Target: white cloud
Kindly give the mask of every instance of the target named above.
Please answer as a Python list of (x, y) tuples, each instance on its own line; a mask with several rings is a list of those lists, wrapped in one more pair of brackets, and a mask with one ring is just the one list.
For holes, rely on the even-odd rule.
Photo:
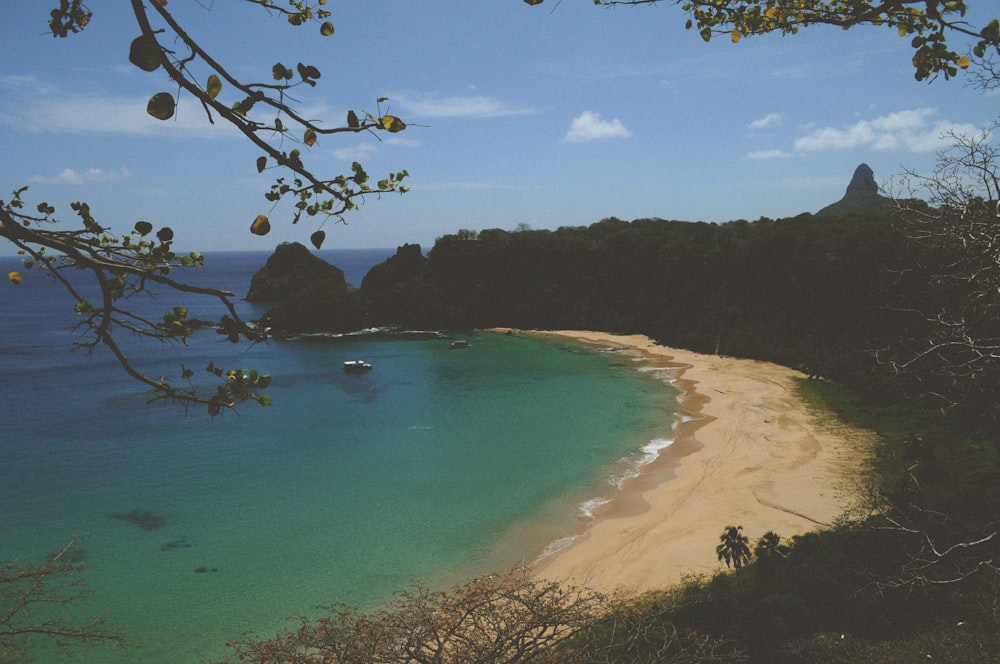
[(342, 161), (362, 161), (370, 158), (385, 147), (415, 148), (421, 145), (419, 141), (412, 139), (395, 136), (391, 136), (377, 143), (373, 138), (372, 142), (364, 143), (359, 143), (352, 146), (347, 146), (330, 150), (330, 154), (335, 158)]
[(538, 110), (527, 107), (514, 105), (504, 101), (484, 96), (417, 97), (411, 97), (404, 95), (392, 96), (389, 103), (398, 103), (410, 115), (417, 117), (438, 117), (442, 118), (457, 117), (487, 118), (537, 114)]
[(376, 153), (378, 150), (377, 146), (373, 144), (362, 143), (357, 145), (340, 148), (332, 150), (332, 154), (336, 159), (344, 161), (361, 161)]
[(122, 167), (119, 171), (107, 172), (97, 168), (91, 168), (81, 173), (68, 167), (54, 177), (48, 177), (37, 175), (30, 178), (30, 183), (38, 183), (58, 185), (81, 185), (121, 181), (131, 176), (127, 168)]
[(793, 157), (793, 153), (777, 149), (772, 150), (764, 150), (751, 152), (747, 154), (747, 158), (755, 160), (780, 159)]
[(166, 132), (176, 135), (218, 136), (235, 134), (226, 122), (210, 123), (200, 105), (189, 98), (181, 102), (174, 117), (166, 121), (155, 120), (145, 112), (149, 97), (127, 97), (88, 95), (63, 95), (55, 93), (28, 96), (20, 99), (6, 99), (0, 103), (0, 123), (26, 133), (120, 134), (141, 135), (156, 135)]
[(566, 142), (582, 142), (601, 139), (626, 138), (631, 136), (632, 132), (626, 128), (619, 119), (605, 120), (599, 114), (589, 111), (585, 111), (571, 121), (570, 127), (563, 139)]
[(942, 148), (947, 142), (945, 135), (951, 132), (968, 134), (979, 132), (974, 125), (934, 119), (938, 112), (930, 107), (900, 111), (869, 120), (862, 120), (845, 127), (822, 127), (814, 129), (794, 142), (794, 149), (799, 152), (809, 152), (864, 148), (880, 151), (897, 150), (912, 152), (927, 152)]
[(782, 113), (774, 112), (761, 118), (754, 120), (748, 125), (748, 129), (752, 131), (757, 131), (772, 127), (781, 125), (784, 117)]
[[(919, 108), (898, 111), (870, 119), (861, 120), (843, 127), (807, 125), (802, 129), (804, 133), (793, 141), (792, 149), (770, 149), (753, 151), (747, 154), (747, 158), (758, 160), (790, 157), (798, 154), (844, 150), (897, 151), (916, 153), (931, 152), (945, 148), (949, 143), (948, 134), (969, 135), (981, 133), (981, 129), (972, 124), (955, 122), (937, 118), (938, 112), (932, 108)], [(771, 126), (782, 121), (781, 113), (773, 113), (750, 123), (749, 129), (757, 129)]]

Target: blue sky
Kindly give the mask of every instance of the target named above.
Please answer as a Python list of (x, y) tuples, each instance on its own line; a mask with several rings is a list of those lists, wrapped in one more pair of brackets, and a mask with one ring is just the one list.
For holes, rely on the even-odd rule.
[[(588, 225), (605, 217), (722, 221), (811, 213), (840, 198), (857, 164), (869, 163), (881, 183), (907, 169), (930, 172), (944, 130), (976, 131), (997, 118), (1000, 98), (955, 81), (915, 82), (909, 40), (888, 29), (807, 28), (795, 36), (704, 41), (683, 27), (686, 16), (673, 4), (613, 9), (596, 7), (588, 0), (566, 0), (529, 7), (519, 0), (375, 0), (330, 3), (336, 34), (324, 39), (315, 27), (293, 29), (281, 18), (232, 0), (170, 0), (169, 10), (235, 74), (266, 82), (274, 62), (313, 64), (323, 72), (318, 87), (298, 95), (307, 116), (339, 124), (348, 109), (375, 111), (378, 96), (391, 99), (382, 106), (411, 125), (396, 135), (343, 134), (322, 138), (307, 154), (314, 172), (333, 177), (358, 159), (373, 176), (407, 168), (411, 193), (371, 199), (343, 225), (326, 222), (327, 248), (392, 247), (411, 241), (429, 247), (437, 237), (463, 229)], [(137, 219), (174, 227), (179, 248), (205, 250), (270, 250), (281, 240), (307, 242), (317, 220), (291, 225), (287, 208), (273, 209), (263, 197), (272, 180), (253, 167), (259, 152), (229, 129), (208, 124), (200, 105), (182, 97), (176, 118), (164, 123), (145, 115), (146, 99), (172, 87), (161, 72), (146, 73), (128, 64), (128, 45), (138, 32), (126, 2), (90, 2), (94, 21), (83, 33), (57, 40), (46, 33), (47, 12), (57, 1), (4, 2), (0, 12), (0, 199), (29, 184), (28, 201), (48, 201), (72, 222), (69, 201), (87, 200), (99, 222), (126, 233)], [(260, 213), (270, 214), (273, 230), (266, 238), (249, 234), (249, 223)]]

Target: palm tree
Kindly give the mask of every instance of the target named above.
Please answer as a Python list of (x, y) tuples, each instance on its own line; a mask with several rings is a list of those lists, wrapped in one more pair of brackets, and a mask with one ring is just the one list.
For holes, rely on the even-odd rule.
[(742, 534), (742, 526), (727, 526), (720, 536), (720, 544), (716, 547), (716, 551), (718, 559), (725, 562), (727, 566), (736, 569), (737, 580), (739, 584), (739, 571), (752, 557), (748, 538)]
[(768, 561), (772, 561), (777, 558), (786, 558), (790, 552), (790, 547), (781, 543), (781, 536), (770, 530), (758, 540), (753, 553), (759, 562)]
[(757, 577), (758, 582), (772, 579), (779, 560), (787, 558), (790, 552), (790, 547), (782, 543), (780, 535), (770, 530), (759, 539), (754, 549), (754, 553), (757, 560)]

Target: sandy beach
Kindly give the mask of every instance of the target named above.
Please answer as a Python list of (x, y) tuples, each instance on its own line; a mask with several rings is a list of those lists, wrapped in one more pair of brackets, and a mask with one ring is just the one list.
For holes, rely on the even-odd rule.
[(653, 365), (668, 367), (680, 392), (680, 409), (689, 420), (677, 426), (674, 443), (638, 477), (625, 483), (620, 496), (600, 509), (570, 545), (536, 563), (536, 574), (545, 578), (584, 584), (604, 592), (638, 593), (666, 588), (687, 576), (714, 572), (721, 567), (714, 554), (719, 535), (726, 525), (741, 525), (753, 544), (764, 532), (775, 531), (785, 539), (830, 524), (856, 500), (855, 481), (864, 468), (873, 444), (872, 433), (847, 427), (813, 411), (795, 395), (793, 379), (803, 374), (775, 364), (708, 355), (659, 346), (643, 335), (623, 336), (593, 332), (539, 332), (615, 348), (644, 358)]

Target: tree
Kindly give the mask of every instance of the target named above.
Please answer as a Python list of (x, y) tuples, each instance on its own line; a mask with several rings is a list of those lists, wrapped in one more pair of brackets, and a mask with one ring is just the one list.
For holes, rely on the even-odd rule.
[[(126, 301), (134, 296), (180, 292), (218, 299), (227, 310), (216, 329), (233, 343), (266, 341), (269, 330), (240, 319), (232, 303), (233, 293), (187, 285), (173, 276), (177, 269), (201, 266), (204, 259), (197, 251), (179, 257), (173, 250), (174, 233), (168, 226), (155, 230), (150, 222), (138, 220), (130, 232), (117, 236), (99, 222), (86, 202), (74, 202), (71, 207), (82, 225), (74, 228), (56, 227), (56, 209), (44, 201), (29, 205), (22, 187), (7, 200), (0, 200), (0, 235), (18, 248), (27, 268), (45, 271), (65, 287), (79, 316), (83, 336), (74, 346), (91, 352), (100, 345), (107, 346), (127, 373), (149, 387), (151, 398), (205, 405), (212, 416), (249, 400), (266, 406), (271, 402), (263, 393), (271, 379), (244, 368), (223, 369), (210, 364), (207, 372), (220, 381), (213, 393), (192, 382), (194, 372), (183, 366), (178, 381), (148, 377), (118, 345), (116, 333), (130, 333), (167, 342), (185, 343), (195, 328), (184, 307), (169, 307), (160, 321), (137, 314)], [(264, 83), (244, 81), (192, 37), (167, 8), (167, 0), (129, 0), (138, 34), (131, 44), (129, 62), (146, 72), (164, 72), (190, 104), (203, 107), (207, 123), (220, 119), (232, 125), (263, 154), (256, 159), (256, 171), (275, 170), (281, 173), (264, 196), (270, 208), (288, 200), (293, 224), (305, 217), (339, 220), (367, 196), (406, 191), (406, 170), (391, 173), (374, 183), (357, 161), (349, 173), (326, 178), (309, 171), (301, 149), (315, 146), (322, 137), (342, 133), (403, 131), (407, 126), (400, 118), (381, 111), (381, 97), (377, 102), (378, 113), (349, 111), (342, 125), (329, 126), (302, 116), (290, 92), (318, 86), (320, 69), (300, 62), (293, 68), (279, 62), (272, 67), (272, 81)], [(330, 37), (335, 32), (324, 0), (291, 0), (285, 4), (266, 0), (243, 0), (298, 26), (318, 24), (321, 36)], [(59, 6), (50, 11), (48, 27), (54, 37), (65, 38), (85, 30), (94, 16), (82, 0), (60, 0)], [(171, 118), (179, 101), (166, 90), (150, 97), (146, 112), (161, 121)], [(86, 298), (78, 283), (65, 276), (76, 269), (84, 272), (100, 294), (96, 301)], [(250, 223), (250, 231), (261, 236), (270, 231), (270, 219), (262, 213)], [(319, 249), (326, 234), (321, 227), (311, 234), (311, 242)], [(10, 271), (8, 281), (17, 285), (26, 277), (19, 271)]]
[[(952, 145), (939, 153), (935, 171), (926, 177), (909, 171), (902, 183), (900, 223), (908, 240), (927, 249), (925, 261), (910, 268), (931, 289), (932, 297), (921, 291), (903, 306), (924, 324), (918, 327), (924, 334), (901, 340), (899, 347), (886, 349), (877, 356), (896, 373), (910, 380), (920, 394), (937, 398), (949, 407), (968, 402), (990, 419), (1000, 417), (994, 398), (1000, 386), (1000, 149), (992, 141), (1000, 122), (991, 127), (974, 136), (951, 134)], [(912, 200), (920, 194), (927, 202)]]
[(324, 608), (329, 615), (313, 620), (302, 617), (299, 628), (283, 631), (272, 639), (260, 640), (250, 635), (230, 644), (238, 660), (259, 664), (347, 664), (432, 662), (442, 664), (580, 661), (574, 658), (560, 659), (559, 647), (610, 610), (609, 599), (591, 590), (537, 579), (522, 569), (481, 578), (442, 593), (419, 586), (399, 593), (392, 605), (369, 614), (342, 605)]
[(0, 664), (12, 664), (32, 661), (30, 649), (34, 644), (33, 639), (47, 640), (64, 650), (80, 645), (103, 642), (110, 642), (124, 646), (127, 642), (122, 634), (106, 627), (102, 619), (97, 619), (82, 625), (77, 625), (64, 618), (52, 618), (37, 614), (41, 609), (56, 605), (74, 605), (89, 592), (85, 582), (77, 576), (82, 567), (74, 561), (80, 551), (73, 542), (51, 556), (46, 562), (36, 565), (19, 565), (10, 561), (0, 562)]
[(754, 555), (759, 562), (766, 560), (771, 560), (777, 558), (784, 558), (788, 556), (790, 552), (790, 547), (781, 543), (781, 536), (772, 531), (767, 531), (758, 541), (754, 549)]
[(735, 568), (738, 577), (739, 571), (752, 557), (748, 538), (742, 532), (742, 526), (727, 526), (720, 536), (720, 543), (716, 548), (717, 557), (719, 561), (724, 561), (727, 567)]
[[(928, 80), (942, 74), (946, 79), (956, 75), (960, 69), (967, 69), (973, 61), (981, 62), (990, 54), (1000, 53), (1000, 21), (994, 19), (981, 28), (970, 25), (965, 19), (969, 4), (964, 0), (671, 0), (691, 16), (685, 25), (689, 29), (697, 29), (703, 40), (710, 41), (715, 35), (727, 35), (735, 44), (744, 37), (775, 32), (784, 35), (797, 33), (800, 28), (816, 25), (830, 25), (847, 29), (861, 25), (885, 26), (903, 37), (910, 37), (914, 50), (913, 63), (917, 80)], [(594, 0), (595, 4), (607, 6), (657, 4), (663, 0)], [(968, 54), (961, 52), (947, 42), (951, 37), (970, 42)], [(531, 5), (541, 4), (542, 0), (524, 0)]]

